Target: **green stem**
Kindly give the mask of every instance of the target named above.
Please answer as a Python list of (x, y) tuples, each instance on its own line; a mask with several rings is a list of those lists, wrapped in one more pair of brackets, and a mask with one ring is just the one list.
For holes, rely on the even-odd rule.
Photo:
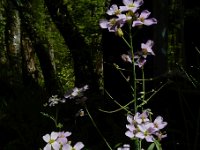
[(97, 131), (104, 141), (109, 149), (112, 150), (111, 146), (109, 144), (106, 139), (101, 132), (97, 126), (89, 111), (86, 105), (85, 104), (85, 108), (88, 115), (91, 120), (92, 124), (93, 124)]
[(142, 100), (144, 103), (145, 99), (146, 92), (145, 89), (145, 80), (144, 67), (142, 67), (142, 93), (143, 91), (142, 95), (143, 94)]
[(138, 104), (138, 108), (143, 106), (145, 104), (156, 94), (164, 87), (171, 81), (168, 81), (165, 83), (155, 91), (154, 91), (152, 95), (150, 95), (148, 99), (144, 100), (139, 106)]
[(130, 44), (130, 48), (132, 57), (132, 61), (133, 73), (133, 81), (134, 95), (134, 100), (133, 98), (134, 104), (134, 112), (137, 113), (137, 91), (136, 88), (137, 87), (136, 83), (137, 85), (136, 81), (137, 77), (136, 79), (136, 72), (135, 65), (134, 56), (133, 43), (132, 33), (131, 29), (132, 31), (132, 27), (133, 26), (129, 25), (129, 31), (130, 35), (129, 33)]
[(129, 48), (131, 48), (131, 46), (123, 36), (122, 37), (122, 38)]
[(139, 140), (139, 150), (143, 149), (142, 148), (142, 140)]
[(134, 149), (136, 150), (140, 150), (140, 143), (139, 139), (135, 139), (134, 142)]

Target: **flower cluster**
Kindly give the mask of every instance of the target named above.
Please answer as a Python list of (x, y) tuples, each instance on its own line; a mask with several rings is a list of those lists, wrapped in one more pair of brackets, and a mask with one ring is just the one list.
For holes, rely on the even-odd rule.
[(88, 98), (84, 96), (84, 92), (89, 89), (88, 85), (86, 85), (80, 88), (78, 88), (76, 87), (68, 91), (64, 94), (64, 98), (59, 98), (58, 95), (53, 95), (49, 98), (48, 103), (45, 103), (44, 106), (48, 106), (47, 105), (51, 107), (56, 105), (60, 103), (65, 103), (66, 101), (66, 99), (75, 99), (76, 97), (76, 102), (77, 104), (84, 103), (87, 99)]
[(43, 140), (48, 143), (46, 145), (43, 149), (44, 150), (81, 150), (84, 146), (85, 145), (81, 142), (77, 142), (74, 146), (71, 145), (71, 141), (68, 140), (68, 138), (71, 134), (71, 132), (67, 132), (61, 131), (63, 132), (51, 132), (51, 134), (47, 134), (43, 136)]
[[(108, 20), (106, 19), (101, 19), (100, 22), (100, 27), (109, 30), (109, 32), (116, 32), (120, 31), (120, 28), (122, 28), (126, 22), (132, 22), (132, 27), (134, 27), (144, 25), (149, 26), (157, 23), (157, 20), (154, 18), (148, 18), (151, 13), (147, 10), (143, 10), (140, 14), (137, 11), (142, 4), (143, 4), (143, 0), (135, 0), (133, 3), (133, 0), (123, 0), (123, 4), (126, 6), (119, 6), (119, 7), (115, 4), (114, 3), (106, 13), (111, 16), (115, 16), (114, 17)], [(123, 35), (122, 33), (121, 35)]]
[(145, 139), (148, 142), (154, 142), (155, 139), (160, 141), (163, 138), (167, 137), (167, 135), (162, 133), (161, 130), (162, 129), (167, 125), (167, 122), (164, 122), (162, 117), (161, 116), (157, 116), (155, 120), (152, 122), (149, 118), (149, 111), (147, 110), (145, 110), (140, 114), (138, 111), (134, 116), (130, 115), (127, 116), (127, 121), (128, 119), (129, 124), (126, 125), (126, 128), (129, 130), (125, 132), (125, 135), (132, 139), (137, 138), (141, 139)]
[(49, 98), (48, 102), (50, 107), (53, 106), (57, 105), (59, 102), (64, 103), (65, 103), (65, 99), (61, 99), (57, 96), (59, 95), (53, 95)]
[[(121, 37), (125, 36), (122, 30), (122, 27), (127, 23), (131, 25), (131, 27), (143, 26), (144, 25), (149, 26), (155, 24), (157, 24), (157, 20), (154, 18), (149, 18), (151, 12), (147, 10), (143, 10), (139, 15), (138, 9), (139, 11), (140, 6), (144, 3), (143, 0), (134, 0), (136, 1), (130, 0), (123, 0), (123, 4), (126, 6), (118, 6), (114, 4), (107, 10), (106, 14), (112, 17), (109, 20), (105, 19), (101, 19), (100, 22), (100, 27), (104, 29), (108, 29), (109, 32), (113, 32), (117, 35)], [(145, 64), (147, 55), (155, 55), (153, 51), (152, 52), (152, 47), (154, 43), (152, 40), (148, 40), (145, 45), (143, 42), (141, 45), (141, 50), (133, 54), (131, 53), (130, 55), (124, 54), (122, 55), (122, 59), (127, 62), (132, 63), (132, 59), (134, 58), (134, 65), (139, 66), (140, 68)]]

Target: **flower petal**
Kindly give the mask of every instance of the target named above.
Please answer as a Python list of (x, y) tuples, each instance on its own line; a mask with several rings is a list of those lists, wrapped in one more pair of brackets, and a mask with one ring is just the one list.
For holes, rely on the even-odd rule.
[(59, 150), (60, 148), (60, 144), (56, 141), (52, 143), (52, 146), (54, 150)]
[(81, 142), (77, 142), (74, 147), (75, 150), (81, 150), (84, 146), (85, 145)]
[(56, 132), (52, 132), (51, 135), (51, 139), (56, 140), (57, 139), (59, 134)]
[(134, 138), (135, 134), (134, 136), (133, 132), (129, 131), (127, 131), (126, 130), (125, 135), (130, 138)]
[(105, 19), (101, 19), (100, 22), (100, 24), (99, 24), (101, 28), (105, 29), (108, 28), (108, 21)]
[(148, 18), (151, 13), (152, 12), (150, 12), (147, 10), (143, 10), (140, 15), (140, 18), (144, 18), (144, 19)]
[(149, 26), (153, 24), (157, 24), (157, 20), (155, 18), (151, 18), (149, 19), (145, 19), (143, 23), (145, 23), (143, 24)]
[(143, 22), (142, 22), (138, 20), (134, 21), (133, 22), (132, 27), (143, 25)]
[(47, 144), (44, 148), (43, 150), (51, 150), (51, 145), (49, 144)]
[(48, 143), (50, 140), (50, 136), (51, 135), (47, 134), (43, 136), (43, 140)]

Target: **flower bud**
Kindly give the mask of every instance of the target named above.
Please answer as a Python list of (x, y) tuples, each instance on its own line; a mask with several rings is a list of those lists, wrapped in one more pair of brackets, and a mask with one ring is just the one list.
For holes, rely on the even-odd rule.
[(121, 28), (118, 28), (116, 32), (116, 36), (117, 35), (120, 37), (122, 37), (124, 34)]

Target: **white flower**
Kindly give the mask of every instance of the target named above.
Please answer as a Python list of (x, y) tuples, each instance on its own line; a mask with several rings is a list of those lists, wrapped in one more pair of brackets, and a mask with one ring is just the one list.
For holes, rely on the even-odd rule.
[(47, 134), (43, 136), (43, 139), (46, 143), (47, 141), (47, 143), (43, 150), (52, 150), (52, 148), (55, 150), (59, 150), (60, 148), (60, 144), (56, 141), (58, 137), (58, 133), (56, 132), (52, 132), (51, 135)]
[(81, 142), (77, 142), (74, 146), (72, 146), (69, 144), (67, 144), (63, 145), (63, 146), (62, 150), (81, 150), (84, 146), (85, 145)]

